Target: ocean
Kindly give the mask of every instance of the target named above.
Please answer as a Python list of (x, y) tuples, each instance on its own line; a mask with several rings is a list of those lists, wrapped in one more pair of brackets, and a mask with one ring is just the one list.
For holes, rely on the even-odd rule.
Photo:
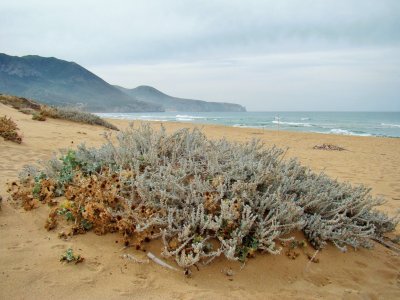
[(162, 113), (97, 113), (100, 117), (130, 120), (143, 120), (169, 122), (189, 122), (199, 124), (214, 124), (238, 127), (258, 128), (262, 129), (294, 131), (344, 135), (363, 136), (400, 137), (400, 112), (231, 112), (205, 112), (199, 113), (166, 112)]

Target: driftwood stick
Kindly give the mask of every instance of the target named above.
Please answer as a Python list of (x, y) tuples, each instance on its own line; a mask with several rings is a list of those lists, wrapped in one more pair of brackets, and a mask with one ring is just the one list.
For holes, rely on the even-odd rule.
[(150, 252), (148, 252), (147, 255), (147, 257), (151, 259), (154, 262), (166, 268), (176, 271), (178, 271), (179, 270), (170, 265), (158, 258), (153, 254)]
[(307, 272), (310, 266), (310, 265), (314, 260), (319, 252), (319, 250), (316, 250), (312, 257), (309, 259), (309, 261), (306, 266), (305, 271)]
[(147, 259), (144, 260), (136, 258), (136, 257), (130, 254), (122, 254), (121, 257), (122, 258), (130, 260), (136, 263), (142, 264), (149, 263), (149, 260)]
[(381, 244), (387, 248), (399, 254), (400, 253), (400, 249), (383, 240), (384, 239), (374, 238), (373, 240)]

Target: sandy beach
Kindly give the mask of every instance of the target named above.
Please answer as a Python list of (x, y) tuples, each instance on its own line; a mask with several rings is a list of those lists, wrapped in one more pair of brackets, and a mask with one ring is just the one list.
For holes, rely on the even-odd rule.
[[(124, 253), (132, 253), (139, 257), (144, 257), (145, 253), (130, 249), (123, 250), (118, 235), (98, 236), (92, 233), (75, 236), (66, 242), (57, 237), (58, 229), (49, 233), (44, 227), (49, 209), (43, 206), (36, 210), (26, 212), (22, 209), (14, 209), (6, 200), (6, 182), (15, 179), (23, 165), (50, 158), (58, 149), (72, 147), (84, 142), (88, 145), (99, 146), (104, 142), (102, 135), (105, 128), (51, 119), (44, 122), (33, 121), (30, 115), (25, 115), (9, 107), (0, 104), (0, 115), (10, 116), (18, 125), (23, 137), (22, 145), (0, 140), (0, 195), (4, 197), (0, 217), (0, 299), (206, 299), (318, 299), (393, 299), (400, 298), (400, 256), (379, 244), (372, 250), (364, 249), (342, 253), (331, 245), (318, 253), (319, 263), (310, 263), (305, 255), (301, 255), (294, 261), (283, 255), (261, 255), (249, 260), (243, 268), (239, 263), (228, 261), (221, 257), (213, 263), (194, 272), (192, 278), (186, 278), (182, 273), (167, 270), (151, 262), (147, 264), (138, 264), (120, 257)], [(372, 194), (384, 197), (388, 203), (379, 208), (392, 215), (400, 206), (400, 139), (390, 138), (345, 136), (238, 128), (210, 125), (198, 126), (212, 139), (226, 138), (233, 141), (244, 142), (255, 138), (260, 139), (268, 146), (276, 145), (282, 148), (288, 148), (285, 158), (297, 157), (301, 163), (318, 172), (322, 171), (334, 178), (354, 184), (363, 184), (372, 188)], [(60, 255), (71, 246), (85, 257), (85, 262), (78, 265), (66, 265), (59, 262)], [(343, 147), (347, 151), (332, 151), (314, 150), (313, 146), (328, 143)], [(169, 133), (183, 127), (192, 128), (197, 125), (186, 123), (163, 123)], [(160, 257), (161, 244), (156, 241), (149, 244), (147, 249)], [(119, 120), (108, 120), (123, 130), (130, 122)], [(226, 276), (222, 270), (232, 268), (234, 276)], [(153, 126), (160, 127), (160, 122), (152, 122)]]

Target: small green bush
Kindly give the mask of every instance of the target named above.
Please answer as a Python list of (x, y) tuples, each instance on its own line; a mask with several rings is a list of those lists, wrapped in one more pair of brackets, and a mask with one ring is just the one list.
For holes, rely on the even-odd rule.
[(76, 264), (80, 263), (84, 261), (84, 258), (80, 255), (78, 255), (74, 254), (74, 252), (72, 248), (68, 248), (64, 254), (60, 257), (60, 261), (69, 263), (73, 262)]

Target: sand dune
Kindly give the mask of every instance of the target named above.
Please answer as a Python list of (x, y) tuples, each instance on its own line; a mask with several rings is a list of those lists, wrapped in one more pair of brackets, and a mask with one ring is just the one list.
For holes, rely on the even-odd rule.
[[(181, 273), (164, 269), (154, 263), (138, 264), (120, 257), (124, 253), (131, 253), (138, 257), (145, 257), (144, 253), (129, 249), (123, 249), (118, 235), (97, 236), (92, 233), (73, 237), (70, 241), (63, 241), (56, 236), (60, 228), (53, 232), (47, 232), (43, 227), (48, 211), (47, 206), (28, 212), (12, 207), (4, 202), (0, 214), (0, 299), (159, 299), (243, 299), (312, 299), (316, 298), (371, 299), (400, 299), (400, 257), (395, 253), (377, 243), (374, 250), (351, 250), (347, 253), (342, 253), (332, 246), (318, 253), (319, 263), (310, 263), (303, 253), (294, 261), (285, 256), (259, 255), (254, 259), (250, 259), (242, 270), (240, 264), (220, 258), (210, 265), (193, 272), (193, 278), (186, 278)], [(244, 141), (254, 138), (262, 139), (267, 145), (275, 144), (280, 147), (289, 147), (286, 157), (298, 157), (301, 162), (317, 171), (323, 171), (333, 177), (356, 184), (362, 183), (371, 187), (373, 194), (384, 196), (387, 202), (381, 209), (390, 213), (400, 208), (400, 139), (340, 136), (318, 134), (281, 132), (207, 125), (202, 128), (210, 138), (226, 138), (231, 140)], [(23, 143), (19, 145), (0, 139), (0, 195), (6, 198), (6, 181), (16, 178), (22, 166), (49, 157), (60, 148), (74, 147), (84, 141), (90, 145), (100, 145), (103, 141), (101, 136), (104, 131), (101, 127), (77, 124), (61, 120), (33, 121), (30, 117), (0, 104), (0, 115), (11, 116), (17, 123), (23, 135)], [(86, 258), (84, 263), (77, 265), (64, 265), (59, 262), (59, 257), (70, 246)], [(312, 150), (313, 145), (330, 143), (344, 147), (347, 151), (330, 151)], [(193, 124), (165, 123), (168, 132), (183, 127), (195, 127)], [(155, 241), (146, 249), (159, 256), (161, 244)], [(127, 126), (129, 122), (110, 120), (122, 129)], [(221, 271), (231, 267), (235, 275), (228, 277)]]

